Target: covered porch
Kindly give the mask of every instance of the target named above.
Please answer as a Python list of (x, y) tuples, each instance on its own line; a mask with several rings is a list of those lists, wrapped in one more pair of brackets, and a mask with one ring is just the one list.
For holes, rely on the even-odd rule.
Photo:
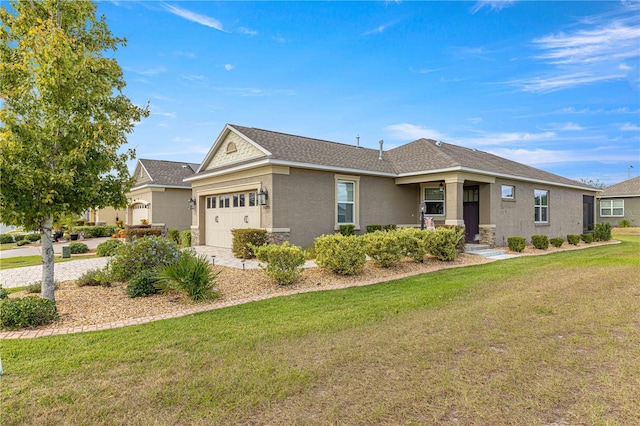
[(394, 180), (397, 185), (404, 185), (415, 184), (419, 185), (418, 203), (418, 217), (433, 218), (434, 225), (465, 226), (466, 243), (477, 244), (495, 245), (495, 225), (491, 221), (491, 203), (495, 185), (495, 177), (475, 173), (452, 171), (399, 177)]

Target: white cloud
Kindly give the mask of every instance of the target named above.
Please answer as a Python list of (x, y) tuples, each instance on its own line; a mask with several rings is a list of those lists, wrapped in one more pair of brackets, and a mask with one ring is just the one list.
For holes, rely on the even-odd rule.
[(174, 137), (172, 140), (173, 142), (180, 143), (186, 143), (191, 142), (191, 139), (189, 138), (178, 137)]
[(225, 64), (224, 66), (225, 70), (230, 71), (235, 67), (231, 64)]
[(557, 136), (555, 132), (549, 131), (539, 133), (519, 132), (482, 133), (480, 136), (467, 138), (456, 138), (454, 143), (457, 143), (469, 147), (476, 147), (504, 145), (529, 144), (535, 142), (552, 140)]
[(232, 95), (245, 97), (262, 96), (282, 95), (287, 96), (291, 96), (296, 95), (294, 91), (287, 89), (265, 89), (246, 87), (217, 87), (216, 90)]
[(593, 161), (602, 163), (624, 161), (628, 158), (628, 155), (610, 149), (605, 152), (599, 150), (587, 151), (581, 151), (561, 150), (555, 151), (543, 149), (517, 149), (500, 148), (487, 151), (495, 155), (528, 165), (538, 165), (562, 163), (588, 162)]
[(238, 33), (255, 36), (256, 35), (258, 35), (258, 32), (254, 30), (249, 29), (244, 27), (239, 27), (237, 31)]
[(640, 131), (640, 126), (639, 126), (636, 124), (627, 122), (620, 125), (619, 128), (622, 131)]
[(486, 7), (492, 10), (496, 10), (498, 11), (510, 6), (516, 1), (514, 0), (481, 0), (476, 2), (476, 4), (471, 8), (471, 13), (475, 14), (480, 10)]
[(401, 123), (387, 126), (383, 129), (390, 134), (393, 138), (403, 140), (415, 140), (423, 138), (438, 140), (445, 140), (449, 138), (438, 131), (421, 126), (408, 123)]
[(478, 124), (482, 122), (484, 120), (480, 117), (473, 117), (471, 118), (467, 118), (467, 122), (468, 121), (473, 124)]
[(171, 13), (175, 15), (185, 19), (199, 24), (205, 26), (224, 32), (226, 32), (223, 28), (221, 22), (216, 19), (187, 10), (176, 6), (170, 5), (164, 5), (165, 9)]
[(535, 93), (547, 93), (597, 82), (606, 81), (618, 80), (627, 76), (623, 73), (611, 73), (602, 75), (583, 73), (552, 75), (545, 77), (538, 77), (527, 80), (516, 80), (509, 82), (514, 85), (520, 86), (523, 91)]
[(166, 71), (166, 68), (162, 67), (155, 67), (151, 68), (146, 68), (142, 69), (132, 68), (126, 68), (127, 71), (130, 71), (136, 74), (147, 76), (152, 76), (157, 75)]
[(551, 123), (545, 126), (546, 127), (551, 130), (560, 131), (579, 131), (584, 130), (584, 127), (572, 122), (569, 122), (565, 123)]

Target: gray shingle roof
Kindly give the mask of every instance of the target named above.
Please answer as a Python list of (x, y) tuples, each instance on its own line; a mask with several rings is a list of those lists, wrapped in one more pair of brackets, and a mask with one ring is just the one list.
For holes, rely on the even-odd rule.
[(421, 139), (383, 152), (383, 158), (379, 160), (379, 150), (323, 140), (230, 124), (229, 126), (245, 136), (271, 153), (268, 159), (297, 163), (341, 169), (351, 169), (395, 175), (425, 173), (446, 169), (463, 169), (485, 172), (491, 175), (502, 175), (525, 178), (533, 180), (595, 189), (591, 186), (485, 152), (427, 139)]
[(602, 198), (610, 197), (631, 196), (635, 196), (640, 197), (640, 176), (638, 176), (608, 187), (598, 196)]
[(198, 168), (200, 164), (159, 160), (143, 159), (139, 159), (139, 164), (146, 170), (152, 180), (140, 181), (135, 185), (142, 184), (148, 184), (174, 186), (182, 186), (186, 188), (190, 187), (189, 182), (183, 182), (184, 179), (193, 175)]

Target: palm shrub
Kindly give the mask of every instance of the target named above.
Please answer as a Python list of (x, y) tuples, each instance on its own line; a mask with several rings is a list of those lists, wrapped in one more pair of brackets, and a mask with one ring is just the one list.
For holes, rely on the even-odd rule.
[(564, 239), (562, 238), (552, 238), (549, 240), (551, 244), (552, 245), (555, 247), (559, 247), (558, 248), (562, 246), (564, 242)]
[(417, 262), (423, 262), (427, 252), (427, 241), (428, 235), (431, 231), (414, 228), (402, 228), (396, 231), (400, 243), (403, 255), (411, 258)]
[(567, 237), (567, 242), (571, 245), (576, 245), (580, 242), (581, 238), (581, 235), (568, 234)]
[(397, 232), (391, 232), (377, 231), (373, 233), (368, 233), (359, 238), (364, 243), (366, 255), (370, 257), (376, 266), (387, 268), (400, 261), (403, 257), (403, 252)]
[(23, 298), (8, 298), (0, 300), (0, 328), (7, 329), (13, 329), (29, 327), (35, 327), (41, 325), (45, 325), (57, 320), (59, 318), (56, 307), (55, 302), (48, 299), (32, 296), (28, 296)]
[(288, 242), (285, 242), (281, 245), (270, 244), (252, 248), (258, 260), (266, 263), (266, 266), (261, 264), (260, 265), (267, 275), (276, 281), (279, 285), (291, 285), (301, 277), (306, 257), (305, 251), (300, 247), (292, 245)]
[(106, 268), (111, 278), (117, 281), (127, 281), (144, 270), (150, 269), (154, 269), (162, 265), (174, 262), (178, 259), (180, 251), (176, 244), (164, 238), (152, 236), (141, 238), (127, 244), (122, 244), (118, 249), (116, 253), (109, 261)]
[(343, 275), (352, 275), (361, 271), (365, 264), (366, 260), (366, 256), (364, 244), (360, 241), (360, 237), (354, 236), (345, 236), (341, 234), (334, 234), (332, 235), (324, 235), (316, 238), (314, 242), (316, 257), (315, 261), (318, 266), (322, 268), (326, 268)]
[(507, 242), (509, 250), (513, 251), (514, 252), (521, 252), (525, 249), (526, 245), (526, 239), (523, 237), (517, 236), (507, 237)]
[(541, 250), (545, 250), (548, 249), (549, 245), (549, 240), (547, 236), (545, 235), (532, 235), (531, 239), (532, 241), (532, 245), (536, 248)]
[(89, 249), (87, 245), (83, 243), (75, 242), (71, 242), (69, 245), (69, 249), (71, 254), (83, 254), (89, 252)]
[(594, 228), (594, 234), (593, 232), (594, 241), (610, 241), (611, 237), (612, 228), (610, 223), (597, 223)]
[(427, 239), (427, 247), (430, 254), (442, 261), (454, 261), (457, 257), (459, 244), (461, 239), (464, 238), (465, 232), (464, 227), (455, 228), (439, 227), (434, 231), (429, 233)]
[(115, 255), (118, 249), (123, 243), (120, 239), (110, 239), (98, 244), (96, 251), (96, 255), (102, 257), (111, 256)]
[(209, 300), (219, 297), (218, 293), (214, 286), (219, 272), (215, 272), (211, 269), (206, 256), (202, 255), (196, 255), (192, 250), (185, 250), (179, 254), (178, 258), (174, 262), (166, 264), (159, 268), (158, 275), (158, 282), (156, 285), (161, 292), (176, 291), (186, 294), (191, 299), (195, 301), (202, 301)]

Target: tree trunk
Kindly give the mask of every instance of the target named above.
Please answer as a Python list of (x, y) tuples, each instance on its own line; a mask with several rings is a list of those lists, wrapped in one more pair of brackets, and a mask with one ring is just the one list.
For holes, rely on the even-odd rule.
[(41, 224), (40, 234), (41, 238), (42, 258), (43, 265), (42, 274), (41, 297), (55, 301), (54, 290), (54, 254), (52, 236), (53, 216), (49, 215)]

